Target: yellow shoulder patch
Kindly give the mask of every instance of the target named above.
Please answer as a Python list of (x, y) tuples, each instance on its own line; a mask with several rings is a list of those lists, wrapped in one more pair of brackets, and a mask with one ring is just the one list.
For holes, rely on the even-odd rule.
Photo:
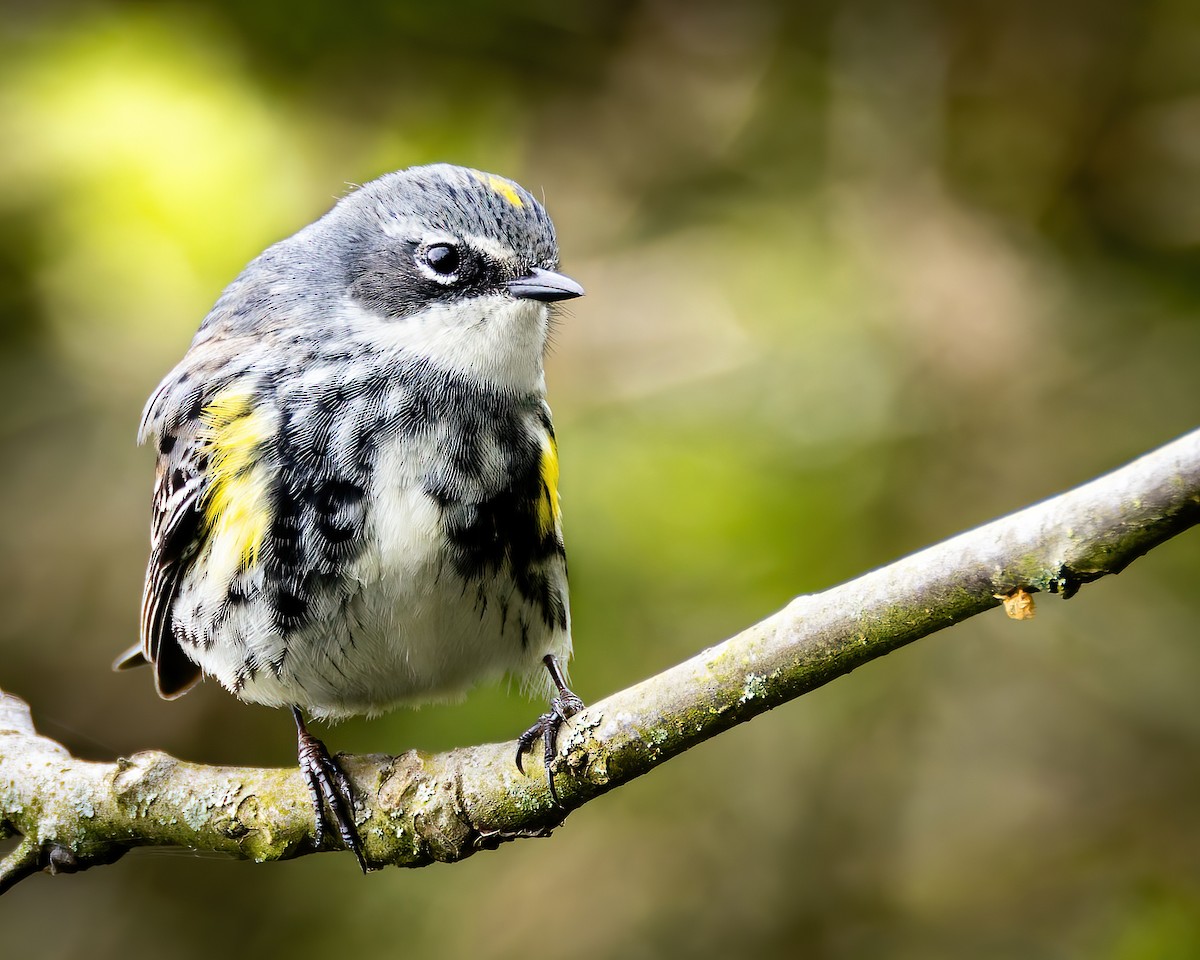
[(271, 521), (268, 478), (259, 458), (260, 448), (274, 433), (272, 418), (253, 407), (249, 392), (234, 390), (219, 396), (201, 411), (201, 448), (209, 458), (207, 473), (209, 481), (204, 508), (206, 525), (209, 529), (211, 558), (215, 566), (229, 565), (228, 576), (256, 564)]
[(523, 208), (524, 203), (513, 184), (497, 175), (475, 171), (475, 175), (478, 180), (494, 192), (502, 197), (514, 207)]
[(537, 505), (537, 520), (539, 533), (542, 538), (548, 537), (555, 531), (561, 520), (560, 500), (558, 491), (559, 473), (559, 462), (556, 441), (552, 435), (546, 434), (544, 438), (540, 463), (541, 492)]

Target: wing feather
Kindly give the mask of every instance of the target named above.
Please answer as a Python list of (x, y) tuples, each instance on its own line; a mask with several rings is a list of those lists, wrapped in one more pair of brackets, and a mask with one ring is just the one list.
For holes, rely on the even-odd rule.
[(138, 442), (156, 444), (158, 451), (151, 525), (151, 548), (141, 606), (139, 645), (119, 657), (114, 666), (121, 670), (149, 663), (154, 665), (158, 692), (168, 700), (182, 695), (201, 678), (201, 669), (186, 654), (174, 632), (175, 605), (190, 569), (212, 533), (204, 513), (215, 481), (205, 413), (253, 363), (258, 337), (239, 344), (227, 337), (222, 342), (196, 340), (182, 362), (165, 378), (147, 402), (139, 427)]
[[(151, 532), (151, 548), (141, 609), (141, 658), (154, 665), (158, 691), (163, 698), (173, 699), (183, 694), (200, 679), (201, 670), (182, 650), (172, 630), (173, 608), (183, 579), (202, 546), (204, 533), (202, 500), (206, 478), (194, 460), (173, 456), (160, 456), (155, 483)], [(136, 664), (136, 657), (128, 657), (124, 662), (130, 666)]]

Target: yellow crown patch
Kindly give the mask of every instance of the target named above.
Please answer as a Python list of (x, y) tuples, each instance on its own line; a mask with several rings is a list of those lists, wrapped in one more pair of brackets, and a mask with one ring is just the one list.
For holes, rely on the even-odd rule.
[(514, 185), (507, 180), (496, 175), (475, 171), (476, 178), (495, 193), (501, 196), (513, 206), (517, 208), (523, 208), (524, 204)]

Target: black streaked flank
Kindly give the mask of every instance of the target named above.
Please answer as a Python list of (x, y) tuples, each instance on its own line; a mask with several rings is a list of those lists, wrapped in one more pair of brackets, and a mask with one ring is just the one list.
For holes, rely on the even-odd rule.
[(304, 589), (304, 584), (286, 580), (275, 592), (273, 599), (273, 607), (275, 623), (280, 633), (285, 635), (307, 623), (312, 597), (310, 593)]
[(317, 490), (315, 503), (318, 531), (330, 544), (336, 547), (352, 540), (362, 531), (365, 492), (362, 486), (343, 480), (328, 480)]
[[(370, 369), (299, 396), (280, 397), (276, 402), (290, 411), (273, 442), (280, 470), (273, 483), (271, 524), (263, 556), (276, 628), (285, 636), (311, 623), (315, 593), (339, 583), (346, 568), (364, 549), (367, 500), (381, 447), (399, 439), (433, 439), (443, 445), (422, 479), (423, 490), (439, 506), (450, 549), (450, 567), (468, 583), (479, 583), (507, 570), (522, 598), (534, 606), (547, 627), (566, 629), (566, 600), (547, 566), (565, 554), (557, 531), (541, 532), (537, 510), (544, 497), (541, 431), (550, 432), (549, 417), (541, 397), (504, 392), (432, 367), (417, 357), (391, 370)], [(404, 400), (385, 409), (382, 401), (399, 383), (406, 385)], [(332, 423), (355, 423), (355, 429), (334, 434)]]
[(235, 577), (228, 590), (227, 595), (227, 602), (232, 606), (241, 606), (253, 600), (257, 594), (255, 590), (247, 591), (241, 581), (241, 577)]

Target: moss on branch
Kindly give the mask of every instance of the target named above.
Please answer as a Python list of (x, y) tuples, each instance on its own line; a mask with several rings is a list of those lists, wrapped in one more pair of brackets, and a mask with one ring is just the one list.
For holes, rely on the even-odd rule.
[[(366, 856), (373, 865), (421, 866), (436, 861), (456, 861), (511, 839), (547, 835), (570, 810), (649, 771), (674, 755), (921, 637), (990, 609), (1019, 588), (1072, 597), (1083, 584), (1124, 569), (1132, 560), (1200, 521), (1200, 434), (1198, 430), (1099, 479), (816, 595), (802, 596), (758, 624), (691, 659), (589, 707), (561, 734), (556, 784), (564, 807), (552, 805), (543, 770), (524, 777), (514, 768), (515, 743), (478, 746), (442, 753), (347, 757), (342, 761), (361, 801), (357, 813)], [(26, 704), (0, 694), (0, 836), (19, 835), (17, 846), (0, 864), (0, 892), (39, 870), (67, 872), (114, 861), (135, 845), (171, 845), (266, 862), (313, 852), (314, 821), (308, 793), (298, 770), (216, 767), (188, 763), (155, 751), (108, 763), (81, 761), (35, 730)]]

